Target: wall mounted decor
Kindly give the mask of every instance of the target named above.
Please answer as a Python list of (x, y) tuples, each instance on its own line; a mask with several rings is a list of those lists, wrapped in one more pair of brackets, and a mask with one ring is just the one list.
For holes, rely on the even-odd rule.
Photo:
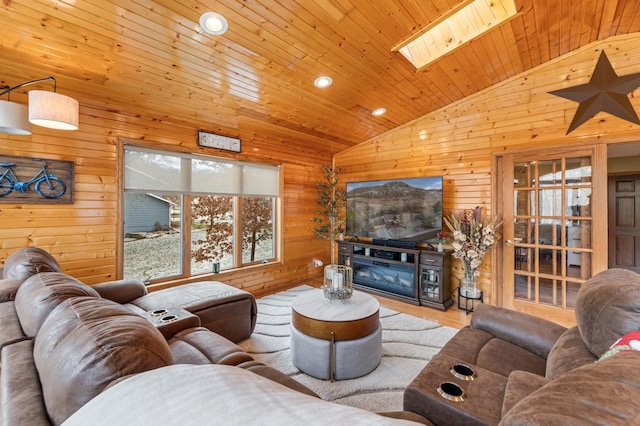
[(627, 95), (640, 85), (640, 73), (636, 73), (618, 77), (603, 49), (597, 63), (589, 83), (550, 92), (550, 94), (572, 100), (580, 103), (567, 132), (568, 134), (601, 111), (608, 113), (636, 124), (640, 124), (640, 121)]
[(219, 149), (236, 152), (241, 152), (241, 139), (227, 136), (220, 135), (202, 130), (198, 130), (198, 134), (197, 141), (199, 146), (209, 147)]
[(54, 160), (50, 159), (7, 156), (0, 156), (0, 203), (41, 203), (64, 204), (73, 203), (74, 162), (70, 161)]

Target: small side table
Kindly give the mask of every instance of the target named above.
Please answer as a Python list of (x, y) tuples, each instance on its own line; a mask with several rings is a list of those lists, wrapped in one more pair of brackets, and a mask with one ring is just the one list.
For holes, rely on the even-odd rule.
[[(481, 289), (479, 295), (474, 297), (461, 294), (461, 286), (459, 286), (457, 290), (458, 296), (457, 294), (457, 299), (458, 309), (463, 309), (468, 314), (474, 311), (475, 301), (480, 301), (478, 302), (483, 303), (483, 293)], [(462, 304), (463, 299), (464, 301), (464, 308)]]

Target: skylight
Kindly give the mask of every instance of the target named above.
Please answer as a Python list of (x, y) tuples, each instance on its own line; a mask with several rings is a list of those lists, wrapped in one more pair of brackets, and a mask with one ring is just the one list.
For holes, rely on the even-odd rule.
[(441, 18), (393, 48), (392, 50), (400, 52), (419, 70), (439, 58), (478, 37), (488, 31), (507, 21), (517, 14), (514, 0), (469, 0), (464, 2), (457, 8), (453, 9)]

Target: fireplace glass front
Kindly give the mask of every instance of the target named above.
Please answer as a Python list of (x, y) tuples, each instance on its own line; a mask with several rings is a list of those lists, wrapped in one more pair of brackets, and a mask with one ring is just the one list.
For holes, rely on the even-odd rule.
[(360, 285), (412, 298), (416, 298), (415, 277), (415, 270), (414, 265), (410, 264), (405, 265), (401, 264), (381, 261), (382, 260), (353, 258), (353, 282)]

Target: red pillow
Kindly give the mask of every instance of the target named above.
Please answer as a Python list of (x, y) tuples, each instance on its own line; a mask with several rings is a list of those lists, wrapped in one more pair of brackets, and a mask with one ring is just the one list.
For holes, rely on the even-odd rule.
[(613, 344), (610, 346), (609, 350), (604, 353), (600, 358), (600, 360), (607, 358), (616, 354), (620, 352), (640, 351), (640, 331), (635, 331), (628, 333), (619, 339)]

